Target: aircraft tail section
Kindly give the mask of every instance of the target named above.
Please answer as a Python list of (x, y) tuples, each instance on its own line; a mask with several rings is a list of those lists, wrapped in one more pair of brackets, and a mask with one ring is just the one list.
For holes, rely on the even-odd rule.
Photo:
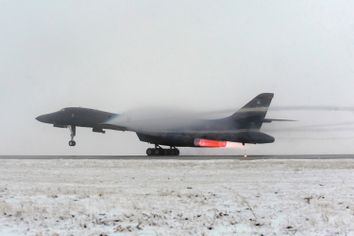
[(237, 122), (240, 126), (239, 128), (248, 129), (260, 129), (264, 121), (265, 117), (274, 95), (273, 93), (264, 93), (257, 96), (230, 117), (229, 118)]

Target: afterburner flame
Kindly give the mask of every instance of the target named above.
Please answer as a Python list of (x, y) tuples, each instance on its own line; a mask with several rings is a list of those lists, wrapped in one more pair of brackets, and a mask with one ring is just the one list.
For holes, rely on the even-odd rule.
[(227, 141), (212, 140), (206, 139), (195, 139), (194, 144), (196, 145), (194, 146), (200, 147), (219, 148), (230, 148), (245, 149), (246, 147), (240, 143), (233, 142)]
[(226, 147), (227, 143), (226, 141), (211, 140), (205, 139), (195, 139), (194, 144), (196, 145), (194, 146), (205, 147)]

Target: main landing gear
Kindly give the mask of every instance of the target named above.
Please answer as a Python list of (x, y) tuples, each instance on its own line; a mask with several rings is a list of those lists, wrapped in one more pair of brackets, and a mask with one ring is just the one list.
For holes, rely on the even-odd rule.
[(76, 141), (75, 143), (74, 138), (76, 135), (76, 126), (69, 126), (70, 131), (70, 135), (71, 139), (69, 142), (69, 146), (73, 147), (74, 146), (76, 145)]
[(158, 145), (155, 145), (155, 148), (149, 148), (146, 150), (146, 154), (149, 156), (178, 156), (180, 153), (178, 149), (174, 147), (170, 147), (170, 149), (164, 149)]

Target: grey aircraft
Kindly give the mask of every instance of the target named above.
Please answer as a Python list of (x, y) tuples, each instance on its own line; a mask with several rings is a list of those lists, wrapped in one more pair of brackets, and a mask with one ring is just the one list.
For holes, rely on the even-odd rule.
[[(291, 121), (282, 119), (269, 119), (265, 118), (267, 112), (274, 95), (273, 93), (264, 93), (257, 96), (239, 110), (230, 116), (219, 119), (192, 119), (184, 117), (175, 116), (153, 117), (134, 120), (123, 115), (97, 110), (78, 107), (68, 107), (56, 112), (39, 116), (36, 119), (41, 122), (51, 124), (55, 127), (62, 128), (69, 128), (71, 133), (70, 146), (76, 146), (74, 139), (76, 132), (76, 127), (82, 127), (91, 128), (93, 132), (103, 133), (107, 130), (128, 131), (135, 132), (141, 141), (155, 145), (155, 148), (148, 148), (146, 152), (147, 156), (158, 155), (179, 155), (179, 151), (176, 147), (197, 147), (202, 148), (221, 147), (225, 147), (227, 142), (235, 142), (244, 144), (261, 144), (272, 143), (276, 140), (271, 136), (260, 131), (263, 123), (269, 123), (275, 121)], [(167, 146), (170, 148), (163, 148), (160, 146)]]

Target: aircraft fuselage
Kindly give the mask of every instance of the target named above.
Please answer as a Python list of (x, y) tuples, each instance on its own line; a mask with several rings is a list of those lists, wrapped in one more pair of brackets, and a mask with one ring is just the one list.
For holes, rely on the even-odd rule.
[[(222, 119), (206, 120), (182, 120), (178, 125), (166, 122), (170, 119), (155, 120), (150, 124), (142, 119), (142, 123), (136, 123), (121, 119), (122, 115), (87, 108), (73, 107), (65, 108), (56, 112), (39, 116), (36, 118), (38, 121), (51, 124), (56, 127), (66, 128), (67, 126), (71, 131), (71, 139), (69, 143), (70, 146), (75, 146), (74, 136), (76, 135), (76, 127), (82, 127), (91, 128), (95, 132), (99, 132), (103, 133), (107, 130), (129, 131), (135, 132), (141, 141), (155, 144), (156, 148), (147, 150), (148, 155), (152, 154), (178, 154), (176, 147), (223, 147), (227, 141), (240, 143), (244, 144), (248, 143), (255, 144), (273, 143), (275, 138), (259, 131), (265, 119), (266, 113), (274, 94), (260, 94), (237, 112), (231, 116)], [(162, 149), (159, 145), (171, 146), (171, 150)]]

